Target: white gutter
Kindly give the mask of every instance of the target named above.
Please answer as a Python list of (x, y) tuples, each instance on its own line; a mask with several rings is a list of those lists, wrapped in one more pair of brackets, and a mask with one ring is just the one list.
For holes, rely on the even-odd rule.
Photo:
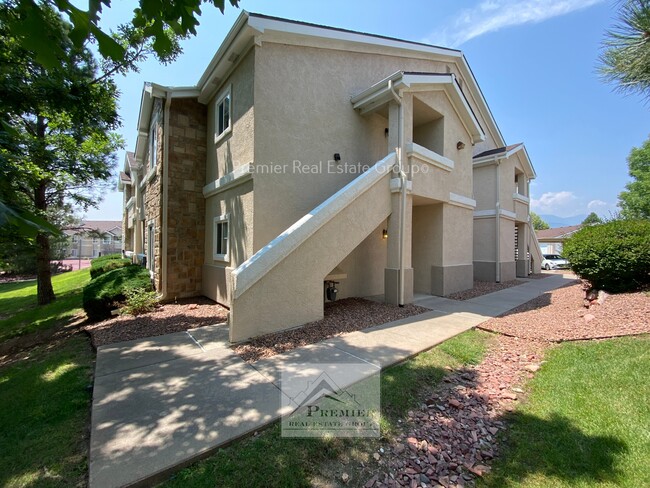
[(405, 271), (404, 267), (405, 227), (407, 191), (407, 177), (403, 167), (404, 144), (403, 127), (403, 109), (402, 100), (393, 87), (393, 80), (389, 78), (388, 86), (391, 93), (399, 108), (398, 113), (398, 145), (396, 152), (397, 163), (400, 180), (400, 190), (401, 194), (400, 203), (400, 221), (398, 241), (399, 276), (398, 291), (399, 289), (398, 306), (404, 306), (404, 275)]
[(167, 259), (168, 237), (168, 213), (169, 191), (169, 131), (170, 109), (172, 97), (172, 91), (167, 89), (166, 93), (163, 120), (163, 168), (162, 191), (163, 200), (162, 205), (162, 250), (161, 255), (162, 299), (167, 299), (168, 273)]

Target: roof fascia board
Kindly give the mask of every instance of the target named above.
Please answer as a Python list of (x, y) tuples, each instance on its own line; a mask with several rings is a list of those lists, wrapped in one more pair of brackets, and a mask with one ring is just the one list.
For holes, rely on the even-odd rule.
[(497, 147), (506, 145), (505, 140), (498, 126), (490, 108), (464, 54), (460, 55), (461, 61), (459, 64), (459, 68), (470, 90), (471, 94), (478, 106), (484, 109), (485, 117), (491, 133), (495, 140), (495, 144)]
[(389, 48), (433, 54), (439, 56), (458, 58), (462, 56), (461, 51), (402, 40), (383, 37), (365, 33), (356, 32), (316, 25), (259, 16), (251, 14), (248, 22), (251, 27), (262, 34), (266, 34), (270, 31), (302, 37), (317, 38), (347, 43), (364, 44)]
[[(255, 38), (262, 33), (251, 26), (251, 18), (246, 10), (241, 12), (235, 23), (218, 49), (199, 80), (197, 86), (200, 91), (199, 102), (206, 103), (209, 101), (225, 80), (228, 73), (242, 60), (245, 54), (255, 42)], [(234, 59), (230, 59), (234, 53), (237, 55)]]

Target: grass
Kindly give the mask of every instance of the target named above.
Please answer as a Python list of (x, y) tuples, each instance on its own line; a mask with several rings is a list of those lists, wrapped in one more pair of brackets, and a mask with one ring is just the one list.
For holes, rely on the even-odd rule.
[[(42, 487), (77, 486), (86, 484), (88, 440), (86, 434), (90, 413), (90, 386), (94, 354), (87, 339), (79, 333), (57, 341), (50, 339), (47, 343), (12, 355), (4, 366), (0, 367), (0, 472), (0, 487)], [(0, 342), (19, 336), (64, 327), (81, 309), (81, 289), (89, 279), (88, 270), (63, 273), (52, 278), (57, 299), (51, 304), (40, 307), (36, 305), (36, 281), (0, 284)]]
[[(319, 477), (332, 478), (323, 472), (324, 467), (343, 456), (358, 459), (367, 459), (377, 441), (373, 439), (298, 439), (281, 437), (280, 426), (276, 424), (257, 436), (241, 440), (226, 448), (220, 450), (210, 458), (196, 463), (177, 474), (163, 485), (167, 487), (230, 487), (253, 486), (278, 487), (308, 487)], [(382, 436), (389, 436), (396, 429), (397, 421), (404, 416), (409, 408), (417, 407), (424, 398), (440, 381), (449, 368), (456, 368), (480, 362), (489, 340), (489, 334), (478, 331), (469, 331), (448, 341), (437, 347), (414, 357), (381, 373), (382, 422)]]
[(567, 343), (548, 352), (547, 362), (531, 382), (529, 400), (512, 415), (512, 426), (504, 451), (495, 464), (493, 473), (481, 484), (485, 487), (523, 487), (527, 488), (566, 487), (631, 487), (650, 486), (650, 378), (650, 336), (639, 338), (627, 338), (585, 343)]
[(87, 339), (78, 334), (55, 346), (41, 346), (24, 353), (25, 357), (9, 366), (0, 369), (0, 469), (0, 486), (9, 488), (20, 487), (43, 487), (76, 486), (85, 484), (87, 465), (86, 455), (87, 445), (86, 429), (89, 421), (90, 390), (86, 387), (91, 383), (92, 366), (94, 355)]
[(89, 270), (84, 270), (69, 272), (54, 276), (52, 282), (56, 296), (56, 301), (42, 307), (36, 304), (36, 281), (32, 280), (23, 282), (0, 284), (0, 343), (8, 339), (39, 331), (43, 331), (52, 327), (59, 327), (63, 324), (68, 322), (82, 310), (82, 301), (81, 292), (83, 287), (89, 280)]

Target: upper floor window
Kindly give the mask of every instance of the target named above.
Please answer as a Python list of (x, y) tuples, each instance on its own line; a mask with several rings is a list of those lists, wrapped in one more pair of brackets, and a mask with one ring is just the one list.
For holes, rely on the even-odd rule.
[(103, 239), (103, 244), (111, 244), (112, 238), (111, 240), (111, 236), (105, 236)]
[(231, 130), (231, 109), (232, 105), (231, 98), (231, 89), (229, 86), (217, 99), (216, 103), (215, 118), (215, 142), (226, 134)]
[(157, 117), (154, 117), (151, 123), (149, 133), (149, 169), (153, 169), (156, 165), (157, 145), (158, 145), (157, 136)]

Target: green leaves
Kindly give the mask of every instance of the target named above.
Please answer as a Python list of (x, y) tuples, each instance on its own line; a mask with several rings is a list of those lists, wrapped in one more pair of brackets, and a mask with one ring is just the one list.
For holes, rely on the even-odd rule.
[(628, 158), (629, 174), (634, 180), (626, 185), (626, 190), (620, 193), (618, 206), (621, 208), (621, 212), (624, 217), (650, 219), (650, 138), (643, 143), (640, 148), (633, 148)]
[(618, 89), (626, 93), (638, 93), (650, 98), (650, 0), (626, 0), (620, 3), (619, 18), (617, 24), (607, 33), (603, 45), (604, 51), (600, 58), (600, 72), (605, 81), (616, 84)]
[(634, 290), (650, 284), (650, 220), (614, 220), (603, 224), (586, 226), (571, 236), (563, 245), (563, 255), (570, 261), (572, 270), (581, 277), (589, 281), (594, 288), (615, 292)]
[[(46, 69), (55, 68), (60, 61), (65, 58), (65, 48), (60, 44), (70, 41), (76, 49), (81, 49), (90, 41), (95, 42), (100, 53), (105, 59), (117, 63), (123, 62), (128, 54), (128, 47), (115, 38), (114, 34), (101, 29), (100, 22), (103, 7), (110, 7), (110, 0), (89, 0), (87, 11), (76, 7), (70, 0), (47, 0), (37, 3), (33, 0), (15, 0), (5, 2), (5, 7), (15, 13), (12, 21), (7, 25), (10, 35), (17, 38), (23, 48), (33, 53), (35, 60)], [(143, 36), (141, 41), (150, 41), (154, 52), (161, 59), (167, 59), (178, 49), (173, 36), (185, 37), (189, 35), (196, 35), (196, 28), (199, 24), (199, 18), (202, 13), (201, 4), (207, 0), (140, 0), (133, 17), (124, 24), (142, 30)], [(53, 30), (48, 18), (53, 10), (65, 15), (71, 24), (66, 31)], [(225, 0), (212, 0), (211, 3), (223, 13), (225, 8)], [(232, 7), (237, 7), (240, 0), (229, 0)]]

